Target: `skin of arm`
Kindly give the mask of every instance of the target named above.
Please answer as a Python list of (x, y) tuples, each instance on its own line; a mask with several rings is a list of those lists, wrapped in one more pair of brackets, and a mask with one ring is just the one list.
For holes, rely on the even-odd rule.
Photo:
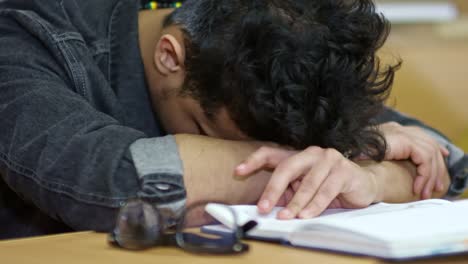
[[(265, 166), (250, 173), (248, 177), (241, 177), (235, 172), (236, 166), (258, 150), (265, 143), (244, 141), (232, 141), (193, 135), (180, 134), (175, 136), (181, 158), (184, 165), (184, 180), (187, 192), (187, 206), (199, 201), (220, 201), (230, 204), (254, 204), (258, 202), (271, 178), (272, 167)], [(378, 163), (371, 161), (357, 161), (355, 165), (362, 169), (364, 175), (358, 180), (350, 180), (350, 190), (360, 190), (355, 193), (339, 195), (331, 204), (336, 207), (353, 208), (364, 207), (376, 202), (408, 202), (420, 199), (413, 191), (413, 183), (416, 176), (416, 167), (410, 161), (386, 161)], [(281, 195), (283, 199), (279, 199), (276, 205), (283, 206), (288, 204), (295, 192), (294, 188), (289, 188)], [(362, 196), (362, 203), (355, 205), (349, 204), (347, 199), (340, 199), (340, 196)], [(441, 197), (447, 192), (446, 188), (442, 191), (434, 192), (433, 197)], [(274, 148), (280, 152), (290, 153), (295, 151)], [(449, 186), (447, 177), (444, 186)]]
[[(280, 195), (286, 196), (286, 207), (278, 213), (278, 218), (282, 219), (301, 218), (311, 218), (319, 215), (327, 208), (362, 208), (376, 202), (406, 202), (418, 200), (418, 195), (413, 192), (413, 183), (416, 176), (416, 168), (413, 163), (406, 161), (385, 161), (380, 163), (360, 160), (356, 162), (348, 159), (336, 150), (317, 147), (312, 147), (299, 151), (268, 147), (262, 147), (251, 155), (240, 165), (236, 169), (236, 174), (240, 177), (251, 177), (253, 172), (263, 169), (273, 170), (272, 175), (258, 203), (260, 213), (269, 213), (279, 200)], [(436, 197), (444, 195), (447, 191), (446, 187), (442, 190), (436, 191)], [(449, 177), (447, 172), (444, 178), (444, 186), (448, 186)], [(293, 194), (288, 194), (288, 186), (292, 186)]]
[(264, 171), (257, 173), (255, 176), (245, 180), (238, 180), (233, 174), (234, 168), (248, 156), (260, 147), (258, 143), (254, 142), (224, 140), (202, 136), (183, 134), (177, 134), (175, 137), (184, 168), (184, 181), (187, 193), (187, 204), (189, 206), (195, 202), (208, 200), (215, 201), (220, 201), (231, 204), (251, 204), (256, 203), (269, 179), (271, 173)]
[[(415, 165), (409, 161), (386, 161), (379, 163), (371, 161), (358, 161), (357, 164), (371, 172), (374, 176), (377, 187), (377, 195), (374, 202), (378, 202), (399, 203), (420, 200), (420, 196), (413, 192), (413, 187), (414, 179), (417, 175), (417, 171)], [(440, 191), (435, 190), (432, 194), (432, 198), (441, 198), (447, 193), (450, 182), (448, 175), (447, 177), (443, 177), (444, 188)]]

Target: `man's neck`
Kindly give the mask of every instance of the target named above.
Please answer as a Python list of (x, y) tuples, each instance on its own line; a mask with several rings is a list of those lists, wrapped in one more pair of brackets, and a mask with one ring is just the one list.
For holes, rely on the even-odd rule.
[(159, 10), (150, 10), (140, 11), (138, 19), (139, 33), (139, 43), (141, 56), (143, 61), (146, 78), (148, 84), (151, 84), (152, 82), (154, 68), (153, 63), (154, 54), (157, 43), (162, 34), (163, 26), (163, 21), (166, 16), (174, 10), (172, 9), (163, 9)]

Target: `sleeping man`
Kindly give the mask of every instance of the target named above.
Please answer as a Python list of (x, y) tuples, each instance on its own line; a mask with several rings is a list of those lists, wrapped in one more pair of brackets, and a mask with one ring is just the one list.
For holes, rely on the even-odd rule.
[(287, 206), (277, 216), (284, 219), (314, 217), (328, 207), (359, 208), (381, 201), (401, 202), (434, 197), (449, 197), (461, 194), (467, 184), (467, 156), (439, 133), (415, 120), (384, 107), (398, 65), (380, 65), (376, 52), (384, 43), (389, 31), (389, 24), (375, 9), (372, 1), (286, 0), (188, 0), (177, 10), (142, 11), (134, 0), (76, 1), (2, 0), (0, 4), (0, 202), (1, 238), (27, 236), (77, 230), (109, 231), (113, 227), (118, 209), (130, 199), (137, 197), (149, 201), (164, 214), (168, 225), (174, 222), (183, 208), (200, 200), (214, 200), (229, 203), (257, 203), (261, 212), (268, 212), (275, 205)]

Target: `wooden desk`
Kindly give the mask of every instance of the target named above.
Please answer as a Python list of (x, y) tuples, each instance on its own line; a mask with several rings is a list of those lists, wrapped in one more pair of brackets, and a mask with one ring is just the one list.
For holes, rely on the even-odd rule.
[[(459, 138), (468, 137), (468, 107), (466, 107), (468, 96), (468, 36), (453, 37), (441, 35), (442, 27), (427, 25), (395, 26), (385, 52), (401, 56), (405, 62), (404, 66), (397, 76), (393, 93), (393, 104), (400, 110), (413, 115), (441, 130), (468, 150), (468, 143)], [(88, 232), (5, 241), (0, 241), (0, 263), (65, 263), (69, 264), (80, 263), (121, 264), (196, 263), (254, 263), (323, 264), (346, 263), (355, 264), (387, 263), (372, 258), (356, 257), (301, 249), (289, 248), (273, 244), (249, 241), (251, 248), (250, 253), (239, 256), (228, 256), (224, 257), (192, 255), (175, 248), (162, 248), (139, 252), (132, 252), (113, 248), (107, 245), (105, 235)], [(408, 262), (403, 263), (468, 263), (468, 256), (460, 256)], [(468, 15), (468, 0), (457, 0)]]
[[(203, 256), (190, 254), (176, 248), (158, 248), (137, 252), (122, 250), (109, 246), (106, 241), (106, 235), (88, 232), (66, 234), (6, 241), (0, 241), (0, 257), (1, 263), (37, 263), (41, 264), (60, 263), (75, 264), (73, 263), (126, 264), (188, 263), (192, 264), (227, 263), (275, 263), (302, 264), (306, 263), (315, 264), (338, 264), (343, 263), (356, 264), (387, 263), (371, 258), (350, 256), (302, 249), (290, 248), (274, 244), (248, 241), (251, 247), (249, 253), (237, 256)], [(408, 262), (404, 263), (445, 263), (468, 263), (467, 255)]]

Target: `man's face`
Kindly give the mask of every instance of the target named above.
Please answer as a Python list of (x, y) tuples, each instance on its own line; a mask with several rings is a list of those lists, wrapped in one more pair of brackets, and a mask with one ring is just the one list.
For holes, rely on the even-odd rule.
[(196, 134), (219, 138), (234, 140), (244, 140), (249, 138), (245, 134), (241, 132), (229, 115), (225, 107), (221, 107), (215, 114), (213, 118), (208, 118), (200, 105), (198, 101), (189, 96), (183, 96), (179, 94), (186, 82), (185, 63), (185, 45), (183, 33), (177, 26), (172, 26), (165, 29), (159, 40), (153, 55), (153, 60), (151, 64), (145, 65), (150, 69), (146, 72), (150, 87), (151, 99), (156, 112), (162, 125), (168, 134)]
[(208, 118), (200, 105), (196, 100), (189, 96), (182, 96), (175, 93), (171, 93), (158, 100), (157, 107), (157, 111), (160, 121), (168, 134), (192, 134), (205, 135), (211, 137), (233, 140), (247, 140), (248, 138), (237, 126), (233, 120), (230, 117), (225, 107), (220, 108), (216, 113), (212, 119)]

